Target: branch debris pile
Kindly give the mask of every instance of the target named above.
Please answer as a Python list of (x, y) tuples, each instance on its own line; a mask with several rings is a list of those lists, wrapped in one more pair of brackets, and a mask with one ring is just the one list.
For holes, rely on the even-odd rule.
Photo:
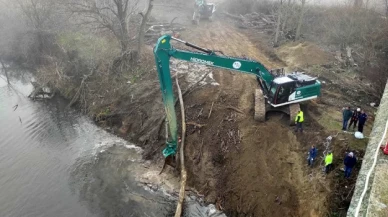
[(255, 12), (244, 15), (235, 15), (225, 12), (223, 14), (230, 18), (234, 19), (238, 22), (239, 28), (247, 28), (260, 30), (268, 32), (271, 31), (272, 33), (274, 29), (276, 24), (276, 17), (273, 15), (266, 15), (262, 13), (259, 13)]
[(173, 24), (174, 19), (169, 23), (147, 23), (148, 29), (147, 28), (145, 35), (147, 45), (148, 44), (154, 44), (158, 39), (160, 37), (166, 34), (168, 34), (173, 36), (178, 37), (180, 33), (181, 32), (185, 30), (185, 28), (182, 24), (174, 23)]

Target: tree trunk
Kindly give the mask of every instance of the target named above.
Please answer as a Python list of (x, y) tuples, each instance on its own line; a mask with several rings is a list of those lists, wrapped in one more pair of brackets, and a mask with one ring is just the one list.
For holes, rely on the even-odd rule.
[(385, 16), (388, 17), (388, 0), (385, 0)]
[(0, 59), (0, 62), (2, 66), (2, 68), (6, 77), (8, 85), (9, 84), (10, 84), (8, 73), (7, 69), (3, 61)]
[(144, 44), (144, 40), (145, 30), (146, 24), (153, 7), (153, 0), (149, 0), (147, 9), (145, 13), (146, 14), (140, 13), (141, 17), (142, 15), (142, 20), (139, 31), (138, 42), (138, 49), (137, 47), (138, 52), (138, 56), (142, 55), (141, 54), (142, 48)]
[(127, 4), (128, 0), (122, 1), (124, 0), (115, 0), (114, 2), (116, 5), (117, 11), (117, 15), (116, 15), (120, 23), (119, 22), (120, 28), (120, 41), (122, 54), (125, 54), (128, 50), (128, 45), (130, 40), (129, 35), (128, 29), (127, 14)]
[(122, 54), (128, 53), (127, 52), (129, 48), (129, 40), (130, 42), (129, 33), (127, 27), (127, 23), (128, 22), (124, 21), (123, 22), (121, 25), (122, 30), (121, 31), (121, 48)]
[(280, 29), (281, 20), (282, 14), (282, 5), (283, 1), (281, 0), (280, 3), (278, 11), (278, 15), (276, 27), (276, 31), (275, 35), (274, 46), (277, 47), (278, 45), (278, 40)]
[(347, 61), (347, 66), (348, 66), (352, 67), (354, 64), (354, 60), (352, 56), (352, 48), (348, 46), (346, 47)]
[(178, 91), (179, 100), (181, 109), (182, 123), (182, 135), (180, 147), (180, 160), (181, 174), (181, 178), (180, 185), (181, 183), (179, 194), (178, 203), (176, 208), (175, 217), (181, 217), (182, 212), (183, 208), (183, 204), (185, 196), (185, 192), (187, 179), (187, 172), (185, 166), (184, 151), (186, 128), (185, 113), (185, 109), (183, 100), (183, 96), (179, 84), (178, 80), (178, 76), (176, 76), (176, 83)]
[(300, 38), (302, 24), (303, 22), (305, 6), (306, 0), (301, 0), (302, 4), (301, 6), (301, 10), (299, 18), (298, 25), (296, 31), (296, 33), (295, 40), (299, 40)]
[(286, 7), (285, 11), (283, 13), (283, 21), (282, 25), (281, 30), (284, 32), (286, 28), (288, 17), (290, 12), (287, 10), (290, 10), (291, 6), (290, 8), (291, 4), (291, 0), (288, 0), (288, 5)]
[(123, 34), (120, 38), (121, 51), (122, 55), (126, 53), (128, 50), (128, 43), (126, 38)]

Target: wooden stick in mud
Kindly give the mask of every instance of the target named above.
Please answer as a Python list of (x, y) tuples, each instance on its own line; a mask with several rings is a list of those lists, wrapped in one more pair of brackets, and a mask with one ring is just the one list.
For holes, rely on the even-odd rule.
[(179, 85), (178, 79), (176, 76), (176, 83), (178, 91), (182, 120), (182, 135), (180, 147), (180, 153), (181, 179), (180, 183), (181, 185), (180, 189), (178, 202), (175, 214), (175, 217), (180, 217), (182, 213), (183, 201), (184, 201), (186, 185), (187, 178), (187, 174), (184, 162), (184, 146), (186, 129), (185, 114), (182, 92)]
[(239, 113), (244, 114), (244, 112), (239, 109), (232, 106), (228, 106), (225, 108), (233, 110)]
[[(211, 71), (210, 71), (206, 73), (202, 78), (192, 85), (187, 88), (181, 95), (182, 95), (182, 99), (186, 94), (192, 93), (190, 92), (193, 91), (196, 86), (197, 88), (197, 85), (201, 82), (209, 75)], [(166, 116), (166, 114), (163, 118), (164, 121), (163, 120), (161, 124), (160, 124), (158, 132), (160, 132), (160, 128), (162, 127), (163, 122), (166, 121), (167, 121)], [(180, 99), (176, 99), (174, 103), (174, 107), (176, 106), (179, 100)], [(160, 175), (163, 172), (166, 165), (166, 160), (165, 163), (162, 170), (161, 169)], [(177, 78), (178, 76), (174, 75), (176, 76), (172, 76), (172, 78)], [(167, 139), (167, 136), (166, 137)]]
[(209, 119), (212, 113), (213, 108), (214, 104), (214, 101), (213, 101), (211, 106), (210, 111), (208, 115), (208, 119)]
[(193, 122), (187, 122), (186, 125), (191, 125), (196, 127), (201, 128), (208, 125), (204, 124), (201, 124)]
[(74, 105), (81, 97), (82, 93), (80, 92), (83, 90), (85, 81), (87, 81), (88, 78), (93, 75), (95, 70), (93, 68), (90, 73), (88, 75), (84, 75), (80, 85), (76, 93), (68, 105), (68, 107), (70, 107)]

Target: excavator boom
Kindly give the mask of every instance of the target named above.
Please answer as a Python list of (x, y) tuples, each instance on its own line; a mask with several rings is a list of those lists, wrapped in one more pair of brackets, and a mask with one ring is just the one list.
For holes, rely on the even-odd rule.
[[(256, 75), (262, 91), (261, 95), (267, 96), (268, 95), (275, 96), (279, 92), (273, 91), (273, 87), (280, 87), (281, 85), (276, 86), (274, 83), (275, 79), (286, 82), (293, 85), (291, 78), (285, 77), (283, 79), (279, 79), (273, 74), (263, 65), (259, 62), (248, 59), (215, 54), (218, 52), (203, 48), (182, 40), (174, 38), (169, 35), (165, 35), (160, 38), (154, 48), (154, 52), (161, 89), (170, 133), (170, 139), (167, 143), (167, 147), (163, 150), (163, 154), (166, 158), (171, 155), (175, 155), (177, 143), (177, 124), (173, 91), (173, 87), (170, 72), (170, 58), (172, 57), (177, 59), (219, 68), (238, 71), (244, 73)], [(172, 39), (194, 49), (198, 50), (198, 52), (178, 49), (174, 48), (170, 43)], [(302, 96), (299, 101), (303, 101), (302, 91), (295, 92), (294, 96), (297, 93)], [(259, 100), (265, 104), (264, 98), (262, 96)], [(286, 104), (290, 104), (287, 99)], [(272, 106), (277, 106), (269, 102)]]
[[(165, 110), (169, 128), (171, 139), (167, 144), (167, 148), (162, 152), (165, 157), (175, 154), (177, 141), (177, 124), (173, 91), (172, 86), (173, 88), (170, 72), (170, 58), (173, 57), (177, 59), (188, 61), (209, 66), (239, 71), (246, 73), (253, 74), (259, 77), (263, 78), (263, 85), (265, 90), (268, 90), (270, 83), (273, 79), (272, 75), (268, 71), (263, 65), (257, 62), (240, 58), (235, 58), (217, 55), (212, 51), (181, 40), (173, 38), (169, 35), (160, 37), (154, 49), (154, 54), (158, 72)], [(188, 46), (197, 49), (203, 53), (176, 49), (170, 45), (171, 39), (183, 43)]]

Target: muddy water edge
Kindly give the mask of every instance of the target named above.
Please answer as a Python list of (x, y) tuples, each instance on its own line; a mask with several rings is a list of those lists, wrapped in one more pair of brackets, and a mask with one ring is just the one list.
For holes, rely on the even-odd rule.
[(156, 184), (143, 184), (157, 174), (149, 164), (141, 158), (142, 149), (99, 128), (92, 121), (75, 110), (67, 108), (67, 102), (60, 97), (47, 101), (33, 101), (26, 97), (33, 90), (29, 82), (30, 78), (23, 80), (16, 79), (11, 81), (12, 85), (8, 85), (0, 78), (0, 134), (1, 140), (0, 167), (1, 171), (0, 184), (0, 216), (7, 217), (50, 216), (83, 216), (87, 217), (102, 216), (170, 216), (173, 211), (175, 198), (168, 194), (168, 190)]

